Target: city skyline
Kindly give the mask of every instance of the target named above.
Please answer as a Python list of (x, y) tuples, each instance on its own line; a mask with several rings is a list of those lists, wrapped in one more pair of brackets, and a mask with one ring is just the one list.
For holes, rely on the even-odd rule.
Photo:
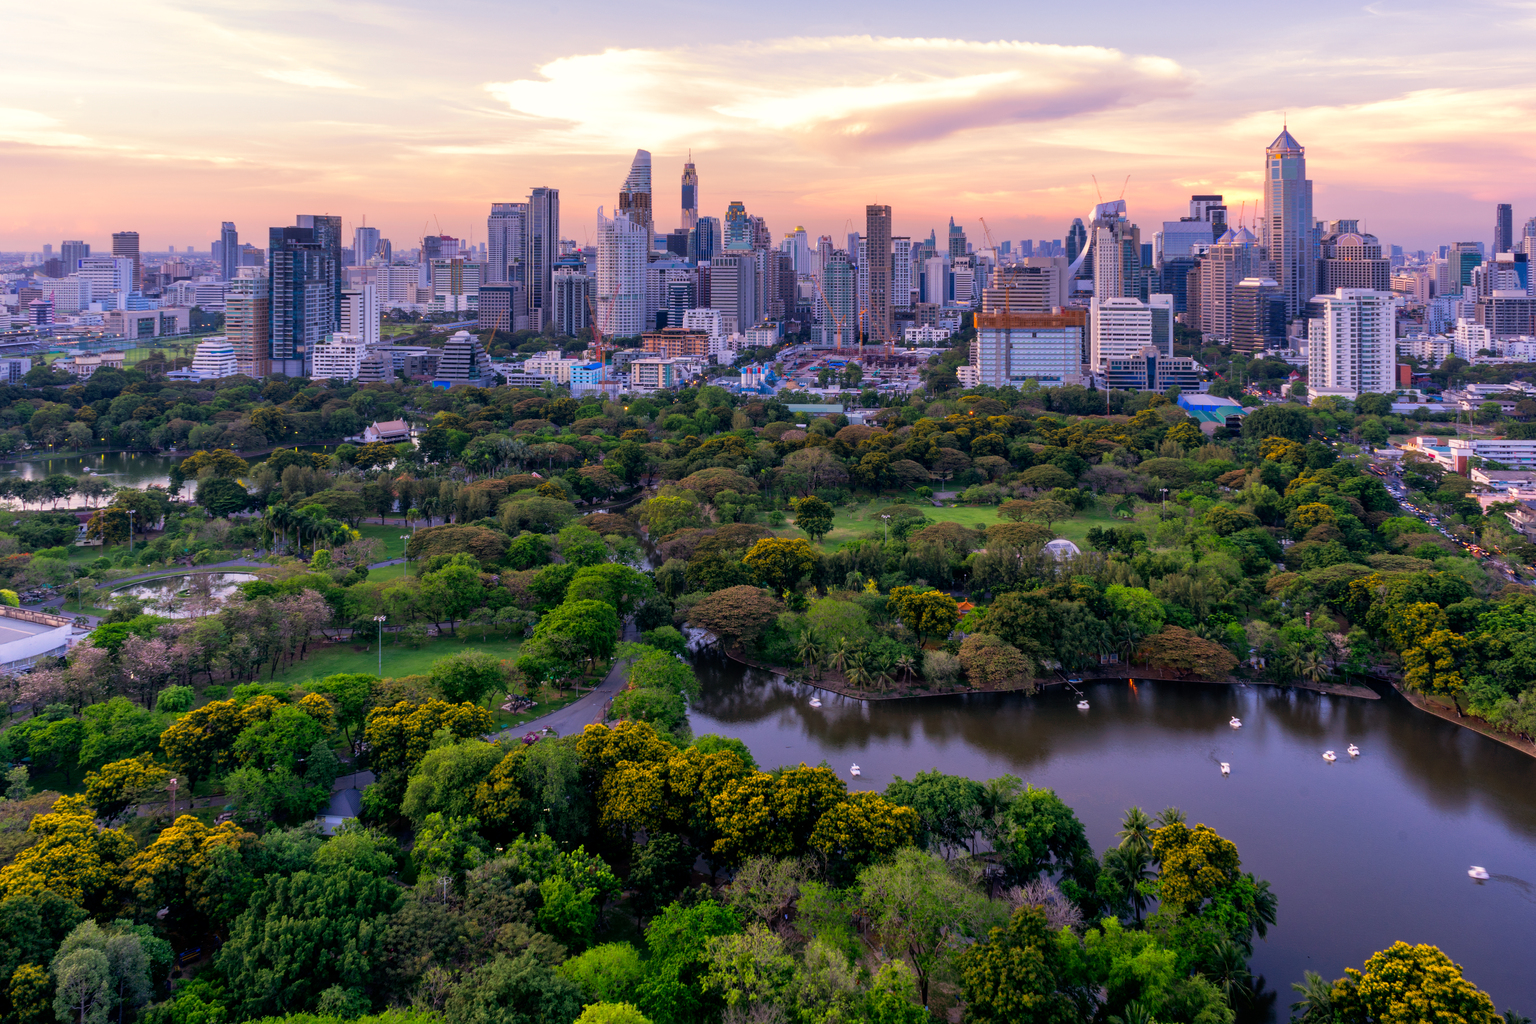
[[(1444, 13), (1426, 4), (1378, 4), (1346, 11), (1305, 3), (1266, 30), (1263, 55), (1233, 46), (1226, 34), (1174, 30), (1233, 12), (1194, 3), (1175, 20), (1128, 7), (1086, 29), (1074, 15), (983, 6), (945, 20), (946, 39), (934, 38), (929, 11), (897, 3), (874, 28), (807, 5), (696, 16), (684, 45), (667, 13), (638, 28), (602, 3), (577, 31), (548, 12), (474, 5), (441, 16), (456, 38), (452, 52), (422, 54), (407, 8), (389, 4), (320, 5), (305, 19), (275, 9), (197, 8), (156, 0), (130, 16), (102, 5), (16, 12), (10, 23), (21, 37), (72, 39), (71, 46), (17, 54), (0, 73), (9, 91), (0, 111), (0, 150), (28, 190), (0, 221), (0, 249), (32, 249), (70, 237), (103, 244), (113, 231), (139, 230), (147, 252), (191, 244), (203, 250), (225, 220), (259, 229), (308, 208), (342, 216), (345, 233), (366, 222), (407, 247), (427, 229), (483, 242), (485, 209), (547, 183), (574, 209), (610, 205), (636, 149), (650, 150), (660, 183), (674, 183), (691, 150), (700, 178), (700, 214), (718, 217), (737, 198), (779, 237), (798, 225), (836, 237), (871, 202), (893, 207), (893, 232), (916, 236), (954, 216), (975, 237), (984, 216), (999, 238), (1058, 238), (1097, 202), (1093, 174), (1107, 199), (1124, 192), (1133, 219), (1144, 226), (1174, 216), (1192, 192), (1221, 193), (1252, 217), (1260, 192), (1258, 151), (1285, 123), (1306, 148), (1319, 219), (1356, 218), (1385, 241), (1411, 248), (1493, 238), (1493, 204), (1512, 203), (1517, 223), (1536, 213), (1536, 192), (1515, 170), (1533, 144), (1523, 130), (1536, 99), (1524, 85), (1489, 85), (1502, 67), (1517, 67), (1531, 28), (1512, 9), (1490, 4)], [(656, 230), (679, 226), (675, 185), (657, 188)], [(490, 45), (509, 24), (529, 43), (510, 59)], [(1478, 32), (1472, 9), (1500, 19), (1501, 33)]]

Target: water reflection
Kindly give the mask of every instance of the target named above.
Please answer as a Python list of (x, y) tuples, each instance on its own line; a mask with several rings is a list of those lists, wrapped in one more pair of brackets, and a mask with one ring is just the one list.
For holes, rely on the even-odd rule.
[(145, 612), (172, 618), (189, 618), (207, 615), (217, 610), (239, 585), (257, 579), (254, 574), (235, 572), (214, 572), (193, 574), (147, 581), (115, 592), (113, 597), (126, 596), (143, 601)]
[[(1390, 690), (1374, 701), (1268, 687), (1228, 687), (1193, 683), (1098, 681), (1082, 686), (1091, 710), (1079, 712), (1075, 693), (1057, 687), (1034, 696), (985, 694), (867, 702), (851, 700), (702, 654), (695, 660), (704, 691), (691, 716), (694, 730), (742, 737), (762, 765), (826, 762), (844, 776), (855, 761), (863, 771), (853, 788), (883, 789), (893, 777), (934, 768), (983, 780), (1006, 772), (1057, 790), (1078, 812), (1096, 848), (1111, 846), (1121, 813), (1133, 803), (1154, 812), (1172, 804), (1237, 842), (1247, 868), (1270, 880), (1280, 897), (1280, 924), (1257, 950), (1254, 965), (1289, 1002), (1288, 984), (1312, 968), (1332, 978), (1398, 939), (1439, 944), (1504, 1006), (1536, 1007), (1536, 978), (1525, 967), (1523, 950), (1536, 940), (1536, 917), (1521, 879), (1536, 878), (1536, 759), (1417, 710)], [(1485, 864), (1495, 879), (1479, 888), (1466, 877), (1468, 864)], [(1362, 749), (1356, 760), (1344, 753), (1351, 741)], [(1340, 755), (1331, 765), (1320, 756), (1330, 748)], [(1221, 775), (1219, 762), (1231, 763), (1232, 775)]]

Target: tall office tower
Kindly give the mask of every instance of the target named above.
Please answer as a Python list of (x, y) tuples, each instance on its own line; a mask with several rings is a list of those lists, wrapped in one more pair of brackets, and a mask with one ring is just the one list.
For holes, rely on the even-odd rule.
[(681, 201), (682, 213), (681, 228), (686, 231), (694, 229), (698, 222), (698, 175), (689, 151), (689, 159), (684, 166), (681, 182)]
[(654, 246), (654, 231), (652, 206), (651, 153), (640, 148), (635, 154), (630, 170), (619, 192), (617, 213), (626, 216), (630, 223), (640, 225), (646, 232), (646, 252), (649, 253)]
[(1391, 259), (1383, 257), (1380, 242), (1375, 236), (1359, 231), (1358, 220), (1339, 220), (1331, 223), (1321, 242), (1321, 257), (1318, 263), (1317, 287), (1320, 294), (1335, 292), (1340, 288), (1391, 291)]
[(1053, 311), (992, 311), (977, 314), (975, 320), (977, 335), (972, 351), (972, 365), (978, 369), (978, 384), (995, 387), (1017, 386), (1030, 380), (1049, 387), (1083, 383), (1083, 353), (1088, 317), (1087, 311), (1078, 309), (1058, 309)]
[(376, 256), (381, 256), (381, 234), (378, 228), (364, 225), (354, 229), (354, 257), (356, 264), (360, 266), (365, 265)]
[(1195, 221), (1202, 221), (1211, 225), (1212, 234), (1211, 239), (1218, 237), (1225, 232), (1227, 208), (1222, 195), (1191, 195), (1189, 219)]
[(887, 205), (866, 205), (865, 258), (868, 270), (860, 269), (868, 278), (868, 340), (875, 344), (885, 344), (893, 339), (892, 302), (892, 284), (891, 207)]
[(764, 321), (782, 321), (793, 317), (796, 305), (796, 278), (789, 254), (779, 251), (758, 251), (759, 279), (762, 283), (759, 304)]
[(1074, 264), (1087, 246), (1087, 231), (1081, 218), (1074, 218), (1064, 240), (1065, 255), (1069, 264)]
[[(1247, 278), (1257, 277), (1278, 279), (1274, 266), (1255, 236), (1243, 226), (1227, 231), (1209, 250), (1199, 264), (1198, 274), (1191, 274), (1191, 280), (1198, 283), (1198, 295), (1191, 293), (1188, 300), (1195, 324), (1201, 332), (1224, 342), (1233, 337), (1233, 293), (1238, 283)], [(1287, 295), (1287, 317), (1291, 315)]]
[(946, 253), (926, 258), (921, 264), (920, 303), (942, 306), (954, 298), (952, 287), (950, 259)]
[(526, 264), (528, 241), (528, 229), (529, 203), (493, 203), (487, 222), (488, 256), (488, 282), (493, 283), (517, 282), (526, 284)]
[(1250, 277), (1242, 280), (1233, 288), (1232, 311), (1233, 328), (1232, 345), (1235, 351), (1251, 354), (1285, 347), (1287, 319), (1284, 294), (1278, 282), (1269, 277)]
[[(891, 272), (891, 286), (890, 293), (893, 315), (897, 312), (910, 312), (914, 302), (913, 293), (914, 285), (913, 262), (912, 256), (913, 248), (910, 237), (904, 236), (893, 236), (892, 241)], [(893, 337), (895, 332), (893, 324)]]
[(830, 235), (822, 235), (818, 237), (815, 252), (815, 274), (819, 280), (834, 251), (833, 241)]
[(91, 254), (89, 244), (79, 240), (64, 240), (61, 245), (61, 259), (64, 264), (66, 273), (72, 273), (79, 269), (80, 261)]
[(1173, 322), (1172, 296), (1152, 295), (1147, 302), (1129, 296), (1095, 300), (1090, 323), (1091, 340), (1089, 366), (1097, 370), (1102, 368), (1106, 360), (1132, 357), (1151, 345), (1162, 355), (1172, 356)]
[(963, 228), (955, 224), (953, 217), (949, 220), (948, 243), (948, 255), (952, 258), (968, 254), (968, 245)]
[(803, 226), (797, 226), (793, 231), (786, 234), (781, 245), (782, 251), (789, 254), (796, 274), (805, 275), (813, 273), (812, 264), (812, 251), (809, 244), (808, 234)]
[(1001, 269), (983, 293), (981, 310), (985, 313), (1032, 312), (1047, 312), (1067, 305), (1071, 285), (1066, 257), (1029, 256)]
[(634, 337), (646, 330), (645, 315), (645, 271), (648, 259), (648, 232), (643, 224), (631, 220), (627, 214), (619, 212), (609, 219), (599, 207), (597, 227), (597, 269), (595, 285), (596, 325), (606, 337)]
[(112, 233), (112, 256), (131, 259), (133, 269), (130, 290), (136, 291), (141, 289), (142, 279), (142, 270), (140, 256), (140, 244), (139, 233), (134, 231)]
[(380, 309), (376, 284), (366, 283), (354, 288), (344, 289), (342, 293), (338, 331), (357, 338), (368, 348), (376, 347), (380, 342)]
[(1514, 241), (1513, 236), (1512, 208), (1511, 204), (1498, 204), (1496, 208), (1496, 217), (1493, 250), (1494, 254), (1512, 251)]
[(236, 225), (232, 222), (222, 222), (220, 234), (220, 245), (219, 260), (221, 271), (221, 281), (234, 281), (239, 265), (239, 243)]
[(528, 203), (529, 207), (527, 243), (526, 274), (528, 309), (528, 329), (541, 331), (548, 317), (553, 299), (551, 290), (553, 268), (559, 254), (559, 189), (539, 187), (531, 190)]
[(734, 319), (736, 331), (743, 331), (757, 324), (759, 304), (757, 288), (759, 279), (756, 257), (750, 252), (727, 251), (719, 254), (711, 261), (709, 280), (709, 308), (718, 310)]
[(1448, 266), (1448, 279), (1443, 293), (1459, 294), (1468, 286), (1472, 284), (1472, 274), (1474, 269), (1482, 264), (1483, 260), (1480, 242), (1459, 242), (1452, 245), (1446, 257)]
[(752, 216), (750, 219), (752, 235), (752, 249), (757, 250), (771, 250), (773, 246), (772, 234), (769, 230), (764, 218), (760, 216)]
[(750, 250), (752, 246), (752, 226), (742, 201), (736, 200), (729, 202), (724, 221), (723, 248), (728, 251), (735, 250), (739, 251)]
[(696, 308), (696, 280), (691, 272), (667, 271), (665, 278), (666, 293), (665, 297), (666, 327), (682, 326), (684, 322), (684, 315)]
[(857, 278), (855, 268), (845, 250), (832, 250), (823, 268), (822, 288), (817, 298), (815, 314), (820, 344), (825, 346), (848, 347), (856, 344), (858, 315), (857, 300)]
[(1320, 316), (1308, 321), (1308, 391), (1311, 396), (1336, 395), (1352, 400), (1362, 393), (1390, 393), (1395, 390), (1396, 349), (1394, 296), (1388, 292), (1358, 289), (1339, 289), (1335, 293), (1315, 297)]
[(321, 339), (337, 331), (340, 311), (340, 217), (300, 215), (295, 227), (276, 227), (269, 229), (269, 308), (271, 320), (270, 345), (271, 372), (293, 377), (304, 376), (310, 372), (313, 348)]
[(708, 216), (698, 217), (695, 227), (690, 230), (687, 258), (697, 264), (710, 261), (722, 246), (721, 219)]
[(1079, 255), (1078, 260), (1088, 264), (1086, 257), (1090, 254), (1095, 300), (1119, 297), (1141, 298), (1143, 293), (1142, 254), (1139, 227), (1128, 220), (1125, 201), (1118, 200), (1095, 205), (1089, 238), (1091, 244), (1089, 253)]
[(259, 379), (270, 374), (270, 348), (271, 328), (269, 284), (264, 274), (258, 271), (247, 270), (232, 282), (226, 297), (225, 333), (234, 350), (237, 372)]
[(1224, 231), (1213, 232), (1213, 226), (1210, 222), (1193, 218), (1184, 218), (1178, 221), (1163, 222), (1161, 231), (1157, 233), (1154, 246), (1154, 264), (1160, 267), (1165, 260), (1194, 256), (1208, 248)]
[(1305, 149), (1284, 129), (1266, 150), (1264, 174), (1265, 218), (1264, 240), (1269, 255), (1279, 270), (1274, 276), (1281, 284), (1286, 296), (1288, 317), (1299, 316), (1316, 291), (1316, 258), (1313, 229), (1312, 182), (1306, 178)]
[(1530, 256), (1536, 256), (1536, 216), (1527, 220), (1523, 228), (1522, 235), (1517, 245), (1518, 250), (1523, 252)]

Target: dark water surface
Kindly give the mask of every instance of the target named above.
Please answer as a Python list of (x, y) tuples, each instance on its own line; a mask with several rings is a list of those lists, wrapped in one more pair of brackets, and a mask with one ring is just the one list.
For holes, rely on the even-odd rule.
[[(1083, 686), (1092, 708), (1080, 712), (1076, 695), (1058, 686), (1038, 695), (976, 695), (864, 703), (805, 687), (729, 662), (698, 658), (703, 694), (690, 716), (695, 734), (715, 732), (744, 739), (761, 766), (826, 761), (846, 778), (853, 762), (863, 769), (851, 788), (881, 790), (894, 778), (934, 768), (980, 780), (1006, 773), (1054, 790), (1077, 812), (1096, 851), (1112, 845), (1124, 808), (1137, 804), (1152, 814), (1171, 804), (1238, 844), (1245, 869), (1269, 880), (1279, 899), (1279, 923), (1257, 947), (1252, 966), (1279, 995), (1279, 1020), (1294, 997), (1288, 986), (1310, 968), (1332, 979), (1398, 939), (1439, 945), (1503, 1008), (1536, 1011), (1536, 759), (1422, 712), (1392, 693), (1376, 701), (1267, 687), (1228, 687), (1193, 683), (1105, 681)], [(1466, 875), (1470, 865), (1485, 866), (1493, 878), (1479, 885)], [(1362, 749), (1354, 761), (1344, 751), (1352, 741)], [(1340, 759), (1330, 765), (1320, 755), (1330, 748)], [(1218, 771), (1223, 760), (1232, 765), (1230, 778)]]
[[(172, 467), (178, 465), (192, 453), (183, 451), (168, 454), (139, 452), (116, 452), (82, 455), (63, 454), (46, 458), (0, 462), (0, 476), (15, 477), (29, 481), (42, 479), (51, 474), (63, 474), (76, 477), (97, 476), (117, 487), (144, 488), (150, 486), (168, 486)], [(99, 503), (87, 502), (83, 497), (75, 496), (58, 502), (59, 508), (80, 507)], [(309, 452), (329, 452), (335, 445), (302, 445), (301, 450)], [(195, 481), (184, 485), (182, 496), (190, 499), (195, 487)], [(246, 459), (253, 466), (264, 460), (268, 455), (258, 455)], [(53, 507), (51, 502), (41, 507), (48, 510)]]

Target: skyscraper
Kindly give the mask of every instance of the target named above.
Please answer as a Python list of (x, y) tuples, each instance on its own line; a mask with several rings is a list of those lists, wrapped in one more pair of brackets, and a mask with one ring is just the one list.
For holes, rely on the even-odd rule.
[(870, 204), (866, 208), (866, 224), (865, 241), (868, 287), (868, 339), (877, 345), (889, 342), (893, 336), (891, 290), (891, 206)]
[(220, 234), (220, 253), (221, 281), (234, 281), (239, 264), (239, 243), (236, 225), (232, 222), (222, 222)]
[(130, 259), (132, 264), (131, 290), (141, 290), (142, 274), (139, 233), (134, 231), (112, 233), (112, 256)]
[(354, 229), (354, 260), (356, 265), (361, 266), (365, 265), (374, 257), (380, 255), (381, 243), (381, 235), (378, 228), (364, 225)]
[(552, 275), (554, 265), (559, 255), (559, 190), (547, 187), (533, 188), (529, 197), (527, 256), (527, 293), (529, 312), (528, 328), (540, 332), (546, 322), (552, 322), (553, 308)]
[(948, 240), (948, 253), (951, 258), (966, 255), (968, 251), (968, 245), (963, 228), (956, 225), (952, 216), (949, 223)]
[(1321, 243), (1317, 289), (1320, 294), (1328, 294), (1343, 288), (1391, 291), (1391, 260), (1382, 256), (1381, 246), (1376, 236), (1360, 232), (1357, 219), (1333, 221)]
[(857, 297), (857, 277), (855, 269), (844, 250), (832, 250), (822, 268), (822, 288), (818, 294), (815, 313), (821, 345), (852, 345), (856, 335), (858, 318)]
[(654, 229), (652, 215), (651, 155), (647, 150), (637, 150), (630, 169), (618, 195), (618, 213), (626, 216), (630, 223), (639, 225), (646, 230), (646, 253), (653, 248)]
[(1277, 266), (1276, 276), (1286, 297), (1288, 317), (1296, 318), (1316, 292), (1316, 256), (1313, 235), (1312, 182), (1306, 178), (1305, 149), (1284, 129), (1266, 149), (1264, 184), (1266, 222), (1263, 237), (1269, 256)]
[(79, 269), (79, 261), (91, 255), (90, 245), (80, 240), (64, 240), (61, 245), (61, 259), (64, 264), (66, 274), (74, 272)]
[(1087, 231), (1080, 217), (1074, 219), (1064, 239), (1065, 254), (1069, 264), (1073, 264), (1086, 247), (1087, 243)]
[(721, 247), (721, 223), (719, 218), (706, 216), (697, 218), (697, 223), (690, 232), (687, 257), (696, 263), (702, 263), (711, 260)]
[(1493, 253), (1511, 252), (1513, 246), (1513, 235), (1512, 206), (1508, 204), (1498, 204), (1496, 208), (1496, 217)]
[(646, 330), (645, 317), (647, 249), (648, 234), (643, 224), (633, 221), (622, 211), (609, 218), (598, 208), (595, 298), (597, 327), (608, 337), (634, 337)]
[(724, 250), (751, 250), (753, 240), (753, 226), (741, 200), (734, 200), (729, 203), (725, 217), (723, 246)]
[(526, 284), (526, 268), (528, 236), (527, 228), (529, 203), (492, 203), (487, 225), (488, 253), (488, 282), (493, 283), (513, 282)]
[(1199, 263), (1198, 272), (1192, 276), (1199, 286), (1189, 292), (1188, 301), (1194, 324), (1204, 333), (1226, 342), (1234, 336), (1233, 303), (1234, 290), (1241, 281), (1250, 278), (1276, 278), (1273, 261), (1269, 259), (1253, 234), (1244, 227), (1226, 231)]
[(698, 220), (698, 175), (690, 153), (689, 160), (685, 163), (681, 181), (681, 200), (682, 214), (681, 227), (685, 230), (691, 230), (696, 227)]
[(294, 227), (276, 227), (269, 229), (269, 311), (271, 319), (270, 344), (271, 372), (297, 377), (309, 374), (314, 347), (325, 337), (337, 331), (340, 319), (340, 217), (300, 215)]
[(238, 372), (259, 379), (270, 374), (270, 348), (271, 328), (269, 283), (264, 274), (247, 270), (246, 275), (233, 281), (226, 297), (225, 334), (233, 348)]

